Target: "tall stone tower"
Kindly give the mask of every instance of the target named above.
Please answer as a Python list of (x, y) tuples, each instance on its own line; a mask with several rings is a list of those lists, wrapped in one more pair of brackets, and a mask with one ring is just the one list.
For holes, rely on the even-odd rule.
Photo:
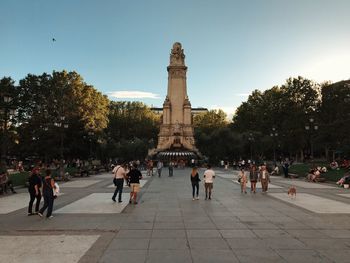
[(187, 92), (186, 78), (187, 68), (185, 65), (185, 58), (184, 51), (180, 43), (176, 42), (173, 45), (170, 55), (170, 64), (167, 68), (168, 74), (168, 80), (167, 95), (163, 104), (163, 116), (158, 137), (158, 144), (155, 152), (160, 152), (169, 150), (177, 152), (182, 151), (185, 153), (190, 152), (197, 154), (199, 153), (195, 146), (194, 133), (192, 123), (191, 104), (188, 97)]

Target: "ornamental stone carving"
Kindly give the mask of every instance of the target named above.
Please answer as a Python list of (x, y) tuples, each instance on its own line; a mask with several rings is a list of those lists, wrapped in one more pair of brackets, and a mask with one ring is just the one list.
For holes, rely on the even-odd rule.
[(170, 66), (176, 66), (180, 65), (184, 66), (186, 64), (184, 63), (185, 57), (184, 52), (182, 48), (181, 43), (177, 42), (175, 42), (171, 51), (170, 58)]

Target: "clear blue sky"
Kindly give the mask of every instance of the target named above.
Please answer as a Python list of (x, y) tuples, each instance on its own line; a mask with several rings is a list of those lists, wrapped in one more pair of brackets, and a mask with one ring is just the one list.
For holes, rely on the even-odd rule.
[[(30, 73), (39, 74), (56, 70), (74, 70), (83, 76), (84, 80), (105, 94), (116, 91), (139, 91), (157, 94), (156, 98), (138, 98), (149, 105), (161, 106), (166, 95), (167, 83), (167, 71), (170, 49), (175, 41), (181, 42), (185, 51), (188, 70), (188, 94), (193, 107), (201, 106), (210, 108), (217, 107), (232, 110), (245, 100), (250, 92), (255, 89), (264, 90), (283, 83), (290, 76), (300, 75), (319, 81), (329, 80), (336, 81), (350, 78), (350, 1), (284, 0), (235, 1), (231, 0), (99, 0), (33, 0), (0, 0), (0, 76), (10, 76), (17, 81)], [(52, 42), (52, 37), (58, 41)]]

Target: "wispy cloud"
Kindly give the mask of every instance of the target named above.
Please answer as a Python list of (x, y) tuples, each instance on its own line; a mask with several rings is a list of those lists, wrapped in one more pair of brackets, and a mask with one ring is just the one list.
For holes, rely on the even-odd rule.
[(114, 92), (109, 92), (106, 94), (110, 97), (120, 99), (158, 99), (160, 98), (158, 94), (153, 93), (149, 92), (137, 91), (112, 91)]

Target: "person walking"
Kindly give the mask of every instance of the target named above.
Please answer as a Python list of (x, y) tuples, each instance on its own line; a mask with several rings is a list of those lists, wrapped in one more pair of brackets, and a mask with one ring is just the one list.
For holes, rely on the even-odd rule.
[[(33, 214), (38, 214), (39, 210), (40, 202), (42, 197), (41, 192), (42, 180), (40, 174), (39, 175), (40, 169), (36, 166), (32, 171), (28, 179), (28, 191), (30, 195), (30, 199), (28, 209), (28, 216), (35, 215)], [(35, 198), (36, 200), (35, 209), (35, 213), (33, 213), (32, 209)]]
[(170, 177), (174, 176), (173, 175), (173, 170), (174, 166), (172, 161), (170, 161), (168, 166), (169, 176)]
[(258, 180), (258, 173), (256, 165), (253, 163), (250, 164), (249, 176), (251, 187), (251, 193), (256, 193), (256, 184)]
[(142, 179), (142, 175), (141, 172), (136, 168), (138, 167), (136, 163), (134, 163), (130, 171), (127, 175), (130, 186), (130, 191), (131, 189), (129, 204), (131, 204), (133, 199), (134, 204), (137, 204), (137, 194), (140, 190), (140, 179)]
[(116, 199), (115, 199), (118, 193), (119, 193), (118, 199), (118, 203), (121, 203), (122, 201), (122, 193), (123, 189), (124, 179), (126, 176), (126, 172), (123, 165), (121, 164), (119, 164), (113, 169), (114, 179), (115, 184), (116, 188), (112, 198), (113, 201), (116, 202)]
[(261, 166), (261, 168), (259, 176), (259, 180), (261, 181), (262, 191), (263, 193), (267, 193), (268, 191), (268, 184), (270, 181), (269, 173), (268, 172), (266, 168), (266, 166), (265, 164)]
[(161, 177), (162, 170), (163, 166), (163, 163), (160, 159), (157, 163), (157, 170), (159, 178)]
[[(192, 195), (193, 199), (191, 200), (198, 200), (199, 198), (199, 182), (202, 180), (200, 180), (197, 167), (193, 167), (192, 170), (190, 178), (192, 186)], [(196, 192), (196, 196), (195, 198), (195, 194)]]
[(55, 196), (54, 195), (54, 189), (56, 188), (54, 180), (51, 177), (51, 170), (47, 168), (46, 172), (45, 177), (43, 180), (43, 186), (42, 188), (44, 200), (44, 206), (39, 210), (38, 215), (43, 218), (43, 213), (44, 213), (46, 209), (48, 209), (47, 211), (46, 218), (49, 219), (53, 218), (52, 214), (54, 201)]
[(211, 200), (211, 196), (213, 187), (213, 181), (215, 177), (215, 172), (211, 169), (211, 165), (209, 164), (207, 165), (207, 169), (204, 173), (204, 177), (205, 195), (205, 200), (209, 199), (210, 200)]
[(151, 160), (150, 159), (147, 163), (147, 176), (153, 176), (153, 161)]
[(245, 168), (242, 167), (239, 173), (239, 180), (241, 187), (241, 193), (245, 192), (244, 193), (246, 194), (247, 193), (246, 190), (247, 177), (245, 172)]

